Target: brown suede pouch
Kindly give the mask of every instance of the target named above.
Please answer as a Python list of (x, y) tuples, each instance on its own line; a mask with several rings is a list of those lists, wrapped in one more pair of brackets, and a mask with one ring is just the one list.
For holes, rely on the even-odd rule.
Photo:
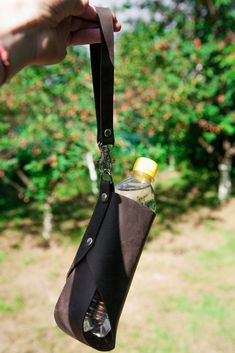
[[(66, 333), (84, 343), (98, 350), (103, 351), (112, 350), (115, 346), (116, 333), (118, 323), (125, 300), (148, 233), (155, 216), (154, 212), (132, 200), (111, 191), (106, 202), (102, 202), (102, 194), (100, 195), (94, 213), (68, 274), (66, 283), (59, 298), (55, 308), (55, 319), (59, 327)], [(104, 301), (111, 325), (111, 330), (104, 338), (99, 338), (91, 333), (83, 331), (83, 324), (85, 316), (96, 290), (99, 292)]]

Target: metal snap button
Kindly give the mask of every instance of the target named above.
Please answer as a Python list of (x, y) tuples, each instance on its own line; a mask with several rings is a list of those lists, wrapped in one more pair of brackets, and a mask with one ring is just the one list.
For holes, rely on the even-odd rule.
[(102, 193), (101, 198), (102, 202), (106, 202), (108, 199), (108, 195), (106, 193)]
[(112, 135), (112, 131), (110, 129), (106, 129), (104, 132), (105, 137), (111, 137)]
[(89, 237), (87, 240), (87, 245), (90, 246), (93, 242), (93, 238)]

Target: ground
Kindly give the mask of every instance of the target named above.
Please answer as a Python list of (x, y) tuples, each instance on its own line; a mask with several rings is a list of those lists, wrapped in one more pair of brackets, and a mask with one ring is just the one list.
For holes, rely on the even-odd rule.
[[(235, 198), (221, 207), (213, 209), (199, 207), (182, 216), (179, 221), (172, 219), (173, 228), (169, 231), (163, 230), (158, 237), (148, 242), (142, 256), (120, 320), (115, 352), (142, 353), (235, 353)], [(2, 233), (0, 240), (0, 261), (1, 265), (0, 286), (0, 353), (87, 353), (93, 350), (67, 336), (56, 327), (53, 317), (53, 309), (65, 279), (66, 273), (76, 251), (76, 244), (69, 242), (58, 243), (54, 240), (50, 248), (44, 248), (38, 245), (38, 241), (29, 234), (25, 234), (24, 239), (18, 232)], [(157, 220), (152, 232), (158, 228)]]

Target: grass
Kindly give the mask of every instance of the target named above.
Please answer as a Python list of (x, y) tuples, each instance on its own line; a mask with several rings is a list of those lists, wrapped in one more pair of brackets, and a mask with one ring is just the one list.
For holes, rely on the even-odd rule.
[(7, 259), (7, 254), (4, 252), (0, 251), (0, 264), (6, 261)]
[(20, 262), (22, 266), (29, 266), (37, 262), (37, 258), (34, 256), (29, 256), (22, 258)]
[[(161, 322), (156, 322), (156, 313), (153, 312), (151, 317), (146, 318), (141, 326), (131, 332), (128, 336), (128, 340), (118, 344), (118, 352), (128, 346), (131, 352), (144, 353), (191, 353), (195, 352), (194, 348), (195, 340), (197, 339), (204, 343), (208, 341), (208, 348), (209, 350), (210, 340), (225, 342), (230, 346), (235, 346), (235, 333), (233, 329), (235, 324), (235, 302), (234, 298), (224, 296), (218, 297), (207, 293), (203, 293), (196, 298), (192, 298), (185, 296), (165, 297), (165, 304), (162, 304), (163, 318)], [(217, 351), (227, 353), (225, 348)]]
[(202, 252), (196, 256), (196, 260), (200, 262), (203, 266), (205, 270), (210, 272), (213, 271), (220, 271), (221, 268), (226, 267), (235, 267), (235, 231), (227, 231), (222, 228), (209, 227), (214, 231), (224, 235), (224, 240), (225, 240), (223, 245), (212, 250)]
[(198, 298), (194, 299), (183, 296), (171, 298), (171, 302), (167, 309), (171, 312), (180, 313), (186, 316), (186, 327), (193, 328), (192, 332), (186, 330), (183, 334), (187, 341), (189, 337), (188, 333), (193, 334), (196, 336), (201, 337), (204, 332), (211, 332), (212, 336), (223, 336), (225, 340), (229, 340), (233, 344), (235, 341), (235, 332), (230, 328), (234, 327), (234, 322), (235, 302), (233, 298), (226, 298), (223, 296), (219, 297), (209, 294), (202, 293)]
[(16, 294), (12, 300), (10, 300), (7, 298), (0, 297), (0, 313), (5, 314), (3, 313), (8, 314), (15, 313), (23, 308), (25, 304), (25, 301), (22, 295), (20, 294)]
[(164, 309), (164, 311), (169, 312), (173, 311), (183, 313), (187, 313), (192, 315), (193, 321), (200, 321), (207, 318), (211, 318), (219, 323), (223, 322), (223, 321), (229, 317), (229, 308), (232, 304), (230, 298), (226, 301), (222, 298), (208, 294), (202, 293), (196, 298), (191, 298), (186, 296), (182, 296), (169, 298), (169, 303)]
[[(193, 252), (193, 254), (186, 255), (185, 261), (189, 265), (187, 269), (181, 272), (180, 275), (183, 280), (183, 286), (182, 290), (178, 287), (176, 291), (165, 292), (165, 296), (160, 294), (157, 300), (161, 299), (160, 303), (156, 304), (156, 311), (144, 320), (143, 324), (131, 332), (128, 342), (136, 342), (130, 346), (130, 352), (165, 353), (193, 353), (202, 351), (220, 353), (235, 352), (235, 285), (234, 281), (235, 275), (235, 231), (224, 229), (221, 223), (218, 227), (218, 222), (212, 217), (204, 222), (203, 228), (205, 232), (209, 232), (210, 236), (215, 238), (216, 243), (216, 234), (219, 234), (223, 240), (223, 246), (219, 243), (210, 250), (202, 249)], [(159, 323), (156, 319), (159, 315), (162, 319)], [(122, 343), (120, 348), (124, 348), (126, 344)], [(157, 311), (160, 309), (160, 315)]]

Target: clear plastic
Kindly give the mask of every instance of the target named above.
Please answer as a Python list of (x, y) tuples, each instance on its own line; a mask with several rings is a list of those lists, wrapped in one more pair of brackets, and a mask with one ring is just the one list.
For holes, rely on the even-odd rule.
[(96, 291), (91, 303), (87, 312), (84, 320), (83, 327), (84, 332), (88, 332), (89, 331), (95, 335), (100, 338), (104, 337), (110, 332), (111, 328), (110, 321), (103, 301), (98, 291)]
[(140, 172), (134, 171), (136, 172), (133, 172), (132, 176), (126, 179), (116, 186), (115, 191), (119, 194), (127, 197), (139, 203), (144, 206), (149, 208), (156, 212), (156, 203), (155, 194), (153, 188), (151, 184), (153, 182), (153, 178), (152, 178), (148, 175)]

